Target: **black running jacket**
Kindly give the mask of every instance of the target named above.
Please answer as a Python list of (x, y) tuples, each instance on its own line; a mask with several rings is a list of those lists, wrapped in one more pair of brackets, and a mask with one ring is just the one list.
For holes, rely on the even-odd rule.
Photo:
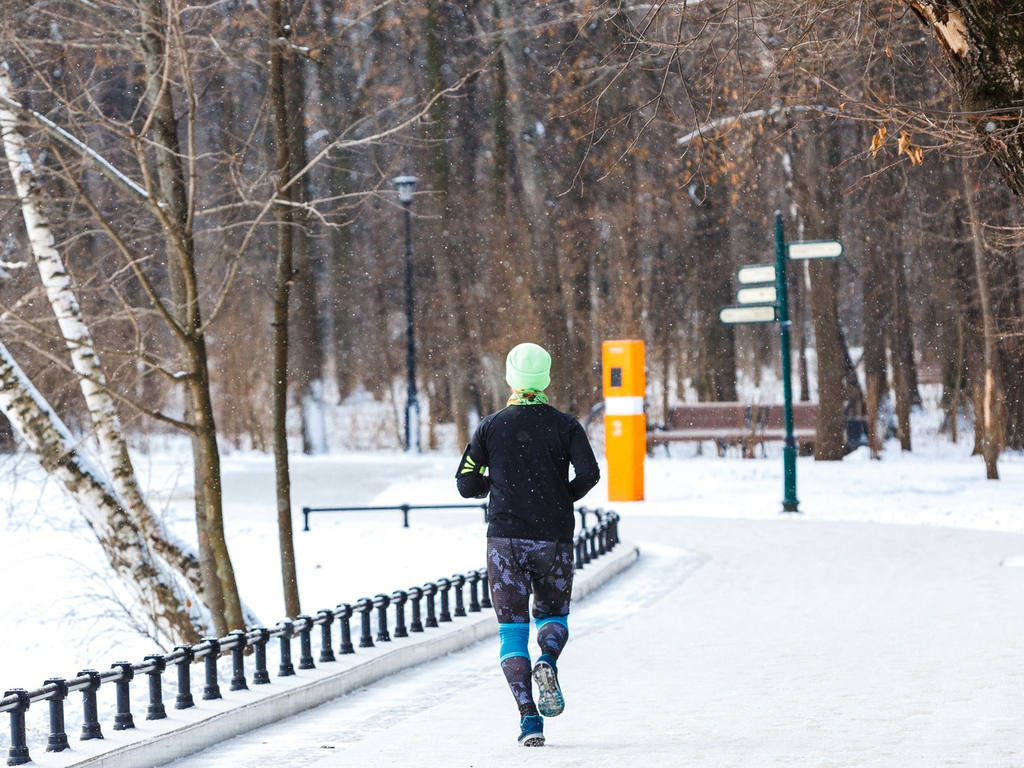
[[(512, 405), (487, 417), (481, 422), (464, 454), (456, 476), (459, 492), (465, 498), (483, 498), (488, 495), (489, 537), (505, 537), (571, 543), (575, 525), (573, 507), (600, 480), (600, 469), (585, 432), (578, 420), (548, 405)], [(570, 463), (576, 476), (569, 481)]]

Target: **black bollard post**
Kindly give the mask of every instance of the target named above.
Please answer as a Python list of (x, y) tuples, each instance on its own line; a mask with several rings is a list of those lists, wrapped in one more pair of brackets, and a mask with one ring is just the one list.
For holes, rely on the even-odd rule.
[(111, 664), (111, 669), (120, 669), (120, 677), (115, 681), (116, 703), (116, 711), (114, 721), (114, 731), (134, 729), (135, 725), (130, 708), (130, 683), (134, 676), (134, 668), (130, 662), (122, 661)]
[(50, 731), (46, 749), (47, 752), (59, 752), (69, 749), (68, 737), (65, 731), (64, 702), (68, 695), (68, 684), (63, 678), (50, 678), (45, 681), (44, 685), (53, 685), (57, 689), (49, 700), (49, 709)]
[(175, 704), (175, 709), (186, 709), (195, 706), (191, 690), (190, 667), (191, 663), (194, 659), (194, 651), (190, 645), (182, 645), (174, 647), (174, 652), (181, 652), (182, 658), (176, 662), (177, 666), (177, 677), (178, 689)]
[(229, 638), (233, 638), (231, 647), (232, 661), (232, 675), (229, 686), (229, 691), (248, 690), (248, 687), (245, 674), (244, 659), (244, 653), (247, 642), (246, 634), (244, 630), (235, 630), (229, 633)]
[(345, 655), (354, 653), (354, 649), (351, 640), (351, 636), (350, 619), (354, 610), (350, 604), (344, 603), (336, 607), (336, 614), (340, 620), (341, 632), (341, 639), (339, 649), (340, 654)]
[(581, 530), (586, 530), (586, 515), (590, 510), (586, 507), (581, 507), (576, 510), (580, 516), (581, 520)]
[(30, 754), (27, 746), (25, 714), (30, 704), (30, 699), (26, 690), (21, 688), (16, 688), (5, 691), (4, 698), (11, 696), (17, 697), (18, 703), (15, 709), (10, 710), (10, 720), (11, 742), (9, 747), (7, 764), (13, 766), (26, 764), (31, 762)]
[(405, 616), (404, 607), (408, 597), (408, 593), (403, 590), (396, 590), (391, 597), (391, 601), (395, 608), (395, 638), (404, 638), (408, 637), (408, 630), (405, 621)]
[(469, 612), (480, 612), (481, 608), (478, 597), (477, 586), (480, 580), (480, 575), (478, 571), (472, 571), (466, 576), (470, 591)]
[(438, 585), (433, 582), (427, 582), (424, 586), (426, 597), (427, 617), (425, 626), (428, 628), (438, 628), (438, 622), (435, 613), (435, 596), (438, 591)]
[(80, 740), (104, 739), (98, 719), (97, 692), (101, 684), (99, 674), (96, 670), (88, 669), (78, 673), (78, 677), (88, 677), (90, 682), (82, 691), (83, 695), (83, 725)]
[(584, 558), (582, 540), (581, 535), (577, 534), (574, 538), (573, 542), (575, 555), (574, 556), (574, 566), (576, 570), (582, 569), (584, 566)]
[(464, 606), (463, 587), (466, 582), (466, 577), (462, 574), (455, 574), (452, 578), (452, 584), (455, 589), (455, 608), (454, 617), (465, 617), (467, 614)]
[(492, 608), (492, 605), (489, 586), (489, 579), (486, 567), (478, 570), (481, 580), (481, 608)]
[(336, 660), (333, 649), (332, 636), (332, 626), (335, 616), (334, 612), (328, 609), (323, 609), (317, 612), (317, 617), (321, 624), (321, 648), (318, 660), (320, 663), (333, 662)]
[(374, 647), (370, 625), (370, 612), (373, 607), (373, 602), (368, 598), (363, 597), (357, 601), (356, 608), (361, 614), (361, 636), (359, 646), (363, 648)]
[(420, 587), (411, 587), (408, 591), (408, 597), (411, 602), (411, 621), (409, 628), (409, 632), (424, 632), (421, 620), (420, 601), (424, 593)]
[(593, 527), (588, 536), (590, 547), (591, 560), (596, 560), (598, 557), (597, 541), (598, 535), (598, 527)]
[(291, 639), (294, 633), (294, 627), (293, 622), (289, 619), (285, 619), (276, 625), (282, 628), (281, 634), (279, 635), (280, 643), (280, 662), (278, 675), (282, 677), (295, 675), (295, 671), (291, 656)]
[(163, 655), (157, 654), (146, 655), (145, 660), (152, 663), (153, 669), (146, 673), (148, 677), (149, 699), (146, 718), (148, 720), (166, 719), (166, 710), (162, 700), (162, 674), (166, 668), (166, 661)]
[(449, 592), (451, 585), (451, 580), (444, 578), (439, 578), (437, 583), (441, 598), (440, 605), (440, 613), (438, 617), (438, 621), (443, 622), (451, 622), (452, 618), (449, 611)]
[(313, 626), (313, 622), (311, 617), (307, 615), (300, 615), (296, 620), (300, 625), (299, 633), (300, 643), (300, 648), (299, 669), (316, 669), (315, 664), (312, 656), (311, 633)]
[(202, 698), (204, 700), (214, 700), (221, 699), (222, 695), (219, 686), (217, 666), (218, 661), (221, 650), (220, 643), (217, 638), (204, 638), (203, 643), (209, 645), (209, 650), (204, 660), (205, 674), (205, 683)]
[(377, 608), (378, 616), (378, 630), (376, 638), (377, 642), (390, 642), (391, 638), (389, 634), (387, 622), (387, 609), (390, 604), (390, 598), (384, 594), (376, 594), (374, 601)]
[(254, 653), (255, 669), (253, 679), (253, 685), (259, 685), (268, 684), (271, 682), (267, 666), (266, 646), (269, 640), (269, 630), (264, 627), (257, 627), (252, 630), (258, 636), (250, 642), (254, 649)]
[[(246, 635), (245, 630), (233, 630), (227, 634), (231, 652), (231, 681), (227, 690), (249, 690), (249, 685), (246, 681)], [(225, 643), (221, 648), (229, 647)]]

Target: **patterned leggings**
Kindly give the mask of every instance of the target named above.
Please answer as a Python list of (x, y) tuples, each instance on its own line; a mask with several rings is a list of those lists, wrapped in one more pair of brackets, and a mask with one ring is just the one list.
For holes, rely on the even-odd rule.
[[(493, 605), (500, 625), (528, 625), (530, 616), (529, 599), (531, 588), (534, 596), (532, 614), (538, 622), (537, 640), (542, 653), (557, 659), (569, 638), (565, 623), (542, 620), (551, 617), (564, 617), (569, 614), (574, 568), (573, 545), (554, 542), (507, 538), (487, 538), (487, 565)], [(518, 653), (502, 659), (501, 666), (522, 716), (537, 714), (532, 692), (530, 656)]]

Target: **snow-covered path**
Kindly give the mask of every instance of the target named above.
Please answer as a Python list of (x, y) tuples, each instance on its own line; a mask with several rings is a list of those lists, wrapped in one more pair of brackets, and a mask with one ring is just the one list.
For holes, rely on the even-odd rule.
[(547, 720), (548, 746), (542, 751), (516, 747), (517, 715), (496, 663), (496, 639), (386, 680), (360, 692), (177, 763), (183, 767), (254, 765), (310, 766), (393, 765), (494, 767), (542, 762), (548, 766), (936, 766), (940, 765), (1017, 766), (1024, 764), (1021, 730), (1024, 703), (1024, 568), (1000, 566), (1018, 562), (1024, 550), (1023, 535), (937, 528), (788, 519), (746, 520), (628, 516), (622, 521), (623, 534), (641, 544), (642, 560), (608, 587), (574, 607), (571, 642), (559, 667), (568, 705), (562, 717)]

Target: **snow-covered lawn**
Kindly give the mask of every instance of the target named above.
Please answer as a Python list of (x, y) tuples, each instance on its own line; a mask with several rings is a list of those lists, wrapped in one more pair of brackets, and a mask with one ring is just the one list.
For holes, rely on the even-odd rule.
[[(301, 506), (420, 503), (465, 503), (455, 492), (453, 478), (458, 456), (446, 453), (411, 456), (396, 452), (338, 453), (325, 457), (292, 457), (294, 523), (303, 610), (309, 612), (483, 565), (484, 528), (481, 511), (411, 512), (411, 527), (402, 529), (400, 512), (312, 515), (311, 532), (302, 532)], [(17, 456), (0, 463), (0, 496), (8, 505), (0, 520), (4, 548), (0, 564), (0, 627), (5, 649), (0, 656), (0, 685), (35, 688), (50, 676), (69, 676), (86, 667), (105, 668), (118, 659), (138, 660), (155, 649), (152, 642), (134, 631), (98, 546), (79, 515), (29, 457)], [(955, 446), (935, 433), (932, 418), (919, 414), (916, 452), (903, 455), (892, 441), (883, 461), (870, 461), (863, 449), (839, 463), (798, 462), (798, 494), (802, 516), (812, 519), (926, 525), (1024, 533), (1020, 499), (1024, 478), (1024, 458), (1005, 453), (999, 482), (985, 481), (981, 458), (969, 457), (969, 438)], [(740, 518), (776, 518), (781, 515), (782, 465), (778, 446), (770, 446), (766, 458), (696, 456), (692, 446), (673, 446), (671, 458), (661, 452), (646, 463), (647, 501), (608, 505), (604, 481), (584, 500), (591, 506), (611, 506), (622, 514), (627, 537), (630, 514)], [(231, 552), (243, 598), (266, 625), (283, 618), (272, 459), (263, 454), (233, 453), (224, 458), (225, 514)], [(179, 442), (136, 456), (141, 482), (171, 529), (185, 540), (193, 540), (190, 455)]]

